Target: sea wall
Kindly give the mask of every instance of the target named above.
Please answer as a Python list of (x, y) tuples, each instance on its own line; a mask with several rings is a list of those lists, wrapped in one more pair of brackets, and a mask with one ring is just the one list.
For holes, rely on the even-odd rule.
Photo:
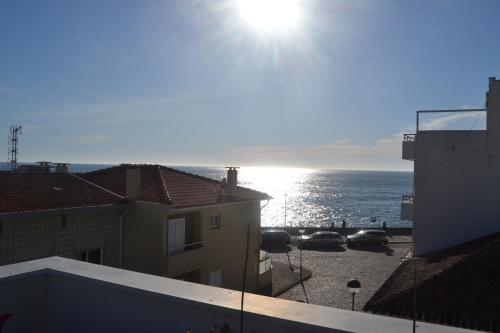
[[(371, 228), (363, 227), (346, 227), (344, 231), (340, 228), (337, 227), (332, 229), (324, 227), (265, 227), (261, 227), (262, 230), (272, 229), (276, 229), (285, 230), (291, 235), (296, 236), (300, 234), (298, 230), (305, 230), (305, 234), (309, 234), (318, 231), (333, 231), (341, 233), (350, 234), (356, 233), (360, 230), (382, 230), (382, 227), (369, 227)], [(412, 236), (412, 228), (408, 227), (391, 228), (387, 227), (386, 231), (389, 235), (396, 236), (401, 235), (408, 236)]]

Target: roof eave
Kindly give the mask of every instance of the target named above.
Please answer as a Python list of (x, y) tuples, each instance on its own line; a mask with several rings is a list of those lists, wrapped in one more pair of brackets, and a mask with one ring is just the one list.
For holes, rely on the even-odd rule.
[(50, 215), (59, 214), (82, 213), (88, 213), (103, 210), (118, 210), (130, 208), (135, 206), (135, 203), (128, 201), (122, 200), (113, 204), (99, 205), (78, 207), (58, 208), (53, 209), (35, 210), (26, 211), (8, 212), (0, 212), (0, 219), (9, 218), (16, 218), (31, 217), (35, 215)]

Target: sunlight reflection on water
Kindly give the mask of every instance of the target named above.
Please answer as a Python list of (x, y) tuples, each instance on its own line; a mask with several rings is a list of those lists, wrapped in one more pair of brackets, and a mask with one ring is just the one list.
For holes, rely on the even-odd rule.
[[(333, 222), (339, 224), (345, 218), (348, 226), (379, 226), (383, 221), (387, 221), (388, 226), (411, 226), (410, 222), (399, 220), (401, 195), (412, 191), (412, 174), (407, 172), (353, 171), (318, 170), (308, 169), (267, 167), (241, 167), (239, 171), (239, 185), (265, 192), (274, 197), (262, 211), (262, 226), (284, 226), (285, 220), (285, 192), (286, 196), (287, 215), (286, 220), (288, 226), (328, 226)], [(217, 179), (222, 179), (225, 175), (225, 168), (179, 167), (184, 170)], [(375, 223), (369, 222), (372, 216), (377, 218)]]

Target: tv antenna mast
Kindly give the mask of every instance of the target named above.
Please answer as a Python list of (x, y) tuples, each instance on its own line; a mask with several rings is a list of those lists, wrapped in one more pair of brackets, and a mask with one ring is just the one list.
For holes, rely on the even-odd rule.
[(18, 150), (19, 138), (22, 134), (22, 126), (12, 125), (10, 128), (8, 151), (9, 158), (8, 162), (10, 165), (10, 170), (12, 171), (16, 171), (17, 167)]

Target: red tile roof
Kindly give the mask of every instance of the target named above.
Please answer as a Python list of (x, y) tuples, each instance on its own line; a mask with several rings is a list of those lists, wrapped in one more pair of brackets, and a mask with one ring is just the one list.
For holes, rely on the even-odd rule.
[(500, 232), (467, 243), (403, 262), (364, 306), (364, 310), (374, 313), (412, 319), (413, 312), (413, 303), (415, 268), (417, 280), (417, 320), (473, 329), (492, 331), (500, 331), (500, 264), (497, 260), (500, 256)]
[(267, 194), (246, 188), (238, 186), (232, 198), (228, 198), (222, 185), (222, 182), (215, 180), (159, 165), (121, 165), (78, 175), (115, 193), (125, 196), (126, 188), (126, 170), (129, 168), (141, 168), (141, 189), (138, 200), (143, 201), (170, 204), (175, 207), (180, 208), (209, 205), (225, 202), (235, 202), (251, 200), (265, 200), (270, 198)]
[(70, 174), (42, 173), (36, 173), (30, 174), (20, 173), (0, 172), (0, 213), (23, 212), (56, 209), (109, 205), (119, 202), (122, 198), (105, 190), (93, 185)]

